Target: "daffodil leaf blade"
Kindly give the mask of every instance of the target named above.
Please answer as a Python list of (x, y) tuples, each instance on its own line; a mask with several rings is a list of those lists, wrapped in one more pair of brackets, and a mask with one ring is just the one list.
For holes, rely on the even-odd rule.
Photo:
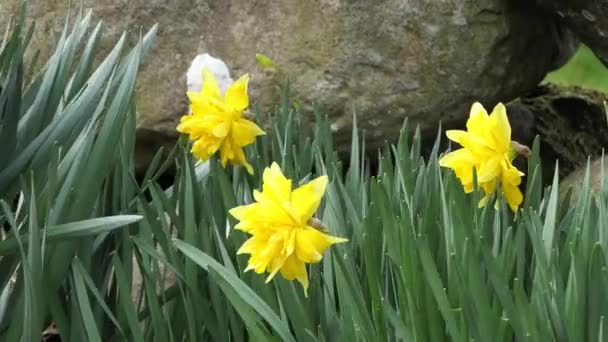
[(80, 310), (82, 320), (87, 338), (88, 341), (97, 342), (103, 342), (93, 313), (91, 307), (92, 307), (90, 302), (85, 283), (79, 271), (75, 267), (72, 272), (74, 277), (75, 293)]
[(545, 247), (545, 251), (547, 259), (550, 260), (553, 253), (554, 239), (555, 233), (557, 229), (556, 225), (557, 217), (557, 211), (559, 188), (559, 176), (558, 167), (556, 166), (554, 177), (550, 192), (549, 199), (545, 213), (545, 221), (543, 226), (542, 237)]
[(191, 260), (201, 267), (206, 270), (212, 269), (232, 287), (244, 302), (251, 306), (254, 310), (270, 324), (284, 341), (289, 341), (296, 342), (288, 327), (264, 301), (249, 287), (233, 273), (228, 270), (208, 255), (191, 245), (179, 240), (175, 240), (174, 245)]
[[(117, 229), (139, 221), (143, 217), (138, 215), (116, 215), (116, 216), (91, 219), (47, 227), (45, 232), (46, 244), (56, 241), (62, 241), (66, 239), (71, 239), (89, 236)], [(0, 255), (11, 255), (17, 250), (18, 246), (17, 238), (10, 238), (0, 242)], [(26, 235), (19, 238), (26, 241)]]

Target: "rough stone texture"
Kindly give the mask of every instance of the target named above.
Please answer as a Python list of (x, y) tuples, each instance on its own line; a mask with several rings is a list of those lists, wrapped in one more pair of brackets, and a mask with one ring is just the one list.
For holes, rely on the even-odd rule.
[[(488, 104), (510, 100), (535, 86), (549, 70), (560, 65), (573, 53), (573, 39), (554, 24), (554, 19), (525, 0), (392, 0), (375, 1), (311, 0), (256, 1), (244, 0), (83, 0), (84, 7), (93, 7), (95, 16), (106, 21), (108, 29), (103, 42), (107, 48), (125, 28), (134, 31), (160, 23), (158, 38), (139, 79), (138, 93), (139, 125), (153, 146), (176, 137), (175, 127), (180, 116), (187, 111), (186, 88), (186, 71), (192, 59), (199, 53), (208, 53), (225, 61), (234, 79), (247, 72), (252, 73), (251, 98), (263, 108), (278, 98), (276, 77), (268, 77), (256, 66), (255, 53), (261, 52), (271, 57), (279, 68), (291, 76), (295, 96), (303, 105), (318, 104), (328, 112), (337, 132), (336, 140), (342, 147), (349, 143), (353, 110), (357, 111), (359, 125), (366, 130), (367, 146), (373, 149), (388, 139), (395, 139), (406, 115), (412, 125), (420, 124), (423, 134), (435, 134), (439, 120), (447, 124), (463, 121), (473, 100)], [(39, 27), (49, 23), (57, 29), (70, 1), (65, 0), (31, 0), (30, 16), (38, 19)], [(16, 11), (18, 0), (1, 0), (0, 17)], [(35, 45), (49, 44), (37, 39)]]
[[(576, 205), (581, 193), (587, 170), (587, 165), (585, 164), (574, 171), (560, 182), (560, 195), (565, 196), (569, 191), (571, 196), (570, 201), (571, 205)], [(604, 156), (596, 159), (589, 164), (589, 182), (591, 193), (592, 195), (597, 193), (601, 188), (602, 182), (602, 174), (604, 178), (604, 182), (608, 183), (608, 157)]]
[(543, 162), (543, 179), (545, 183), (551, 183), (555, 167), (555, 161), (559, 160), (559, 174), (562, 178), (567, 176), (575, 170), (586, 165), (588, 158), (594, 159), (602, 156), (602, 151), (608, 144), (608, 124), (603, 102), (608, 100), (607, 94), (577, 87), (565, 87), (550, 85), (544, 85), (535, 89), (519, 99), (507, 105), (508, 113), (513, 132), (513, 139), (530, 146), (537, 134), (541, 139), (541, 155)]
[(579, 39), (593, 50), (603, 62), (604, 64), (608, 65), (608, 1), (600, 0), (537, 0), (540, 4), (554, 13), (577, 35)]

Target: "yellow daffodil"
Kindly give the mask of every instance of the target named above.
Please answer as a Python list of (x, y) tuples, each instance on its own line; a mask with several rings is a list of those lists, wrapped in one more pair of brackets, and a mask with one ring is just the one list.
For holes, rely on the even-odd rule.
[(235, 228), (252, 235), (240, 248), (236, 254), (251, 254), (245, 271), (252, 270), (259, 274), (269, 271), (268, 282), (279, 272), (287, 280), (297, 279), (306, 291), (308, 287), (308, 277), (305, 263), (319, 263), (325, 250), (333, 244), (346, 242), (346, 239), (335, 237), (324, 233), (313, 226), (312, 218), (317, 209), (324, 194), (328, 181), (327, 176), (321, 176), (292, 191), (292, 182), (284, 176), (279, 166), (274, 162), (271, 167), (264, 169), (262, 192), (255, 190), (253, 194), (256, 202), (231, 209), (230, 214), (240, 221)]
[(469, 193), (473, 191), (473, 170), (475, 170), (478, 182), (485, 194), (479, 206), (485, 205), (490, 195), (499, 187), (507, 203), (515, 212), (523, 200), (523, 196), (519, 188), (523, 174), (511, 163), (521, 150), (523, 146), (511, 140), (511, 127), (506, 112), (505, 106), (501, 103), (495, 106), (490, 116), (481, 104), (476, 103), (471, 107), (470, 116), (466, 125), (468, 131), (452, 130), (445, 132), (448, 138), (462, 146), (462, 148), (447, 154), (439, 160), (441, 166), (453, 169), (456, 175), (463, 185), (465, 192)]
[(227, 162), (237, 165), (243, 165), (249, 173), (253, 174), (253, 168), (246, 160), (243, 148), (255, 141), (255, 137), (266, 133), (253, 122), (243, 118), (242, 113), (249, 105), (249, 99), (247, 91), (248, 75), (243, 76), (229, 86), (224, 96), (222, 95), (216, 79), (209, 70), (203, 69), (203, 85), (200, 92), (188, 92), (187, 95), (190, 101), (192, 114), (183, 116), (177, 128), (179, 132), (189, 135), (189, 139), (194, 141), (191, 152), (202, 161), (206, 161), (219, 150), (222, 166), (226, 166)]

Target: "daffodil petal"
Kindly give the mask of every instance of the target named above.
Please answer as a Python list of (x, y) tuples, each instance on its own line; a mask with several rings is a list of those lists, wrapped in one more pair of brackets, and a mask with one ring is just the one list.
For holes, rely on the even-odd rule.
[(301, 186), (293, 191), (291, 201), (292, 205), (296, 210), (300, 217), (300, 222), (304, 224), (313, 216), (317, 209), (325, 192), (328, 182), (328, 176), (321, 176)]
[(468, 193), (472, 192), (474, 188), (473, 183), (473, 173), (478, 159), (467, 149), (462, 148), (444, 155), (439, 161), (440, 166), (453, 169), (457, 177), (463, 185), (465, 192)]
[(501, 161), (500, 157), (495, 157), (487, 160), (480, 165), (477, 176), (479, 183), (485, 183), (497, 178), (501, 175)]
[(474, 174), (475, 166), (471, 165), (466, 165), (461, 167), (454, 169), (454, 171), (457, 177), (461, 182), (466, 193), (470, 193), (474, 190), (474, 186), (473, 182), (474, 178), (473, 176)]
[(204, 97), (200, 92), (187, 92), (187, 95), (190, 101), (190, 107), (193, 115), (198, 115), (202, 116), (211, 115), (221, 115), (222, 107), (221, 102), (217, 101), (213, 101), (208, 98)]
[(219, 148), (219, 142), (209, 139), (205, 137), (202, 137), (196, 141), (192, 146), (191, 151), (194, 156), (198, 158), (202, 161), (208, 160), (212, 154), (216, 152)]
[(249, 105), (249, 99), (247, 89), (249, 78), (248, 74), (245, 74), (236, 81), (227, 89), (225, 98), (226, 104), (231, 110), (240, 112), (246, 109)]
[(212, 131), (213, 135), (218, 138), (225, 138), (228, 134), (230, 131), (230, 127), (231, 129), (230, 123), (226, 122), (222, 122), (214, 127)]
[(506, 151), (510, 150), (511, 134), (511, 129), (509, 121), (507, 115), (505, 106), (501, 102), (495, 106), (491, 115), (490, 116), (493, 122), (493, 126), (490, 132), (499, 152)]
[(203, 84), (201, 92), (201, 96), (208, 99), (214, 99), (218, 101), (222, 101), (222, 97), (220, 88), (214, 75), (211, 71), (204, 67), (202, 74)]
[(469, 133), (469, 132), (457, 130), (450, 130), (445, 133), (449, 139), (456, 142), (462, 146), (463, 148), (467, 149), (478, 158), (483, 158), (494, 155), (495, 153), (492, 147), (487, 140), (480, 136)]
[(254, 174), (254, 170), (251, 164), (245, 158), (243, 150), (242, 149), (237, 151), (237, 155), (236, 160), (239, 164), (243, 165), (243, 166), (250, 175), (252, 175)]
[(190, 135), (190, 139), (196, 139), (201, 136), (204, 132), (201, 130), (197, 130), (200, 124), (201, 119), (193, 115), (184, 115), (180, 120), (180, 122), (176, 129), (181, 133)]
[(277, 163), (273, 163), (270, 168), (265, 168), (263, 175), (263, 193), (271, 197), (274, 201), (282, 202), (289, 201), (291, 196), (292, 189), (292, 185), (291, 180), (288, 180), (283, 174), (280, 168)]
[(446, 135), (448, 138), (448, 139), (460, 144), (460, 141), (463, 136), (467, 134), (467, 132), (466, 131), (458, 130), (448, 130), (447, 132), (446, 130)]
[(229, 214), (233, 216), (235, 219), (239, 220), (243, 220), (248, 211), (249, 211), (250, 205), (243, 205), (241, 206), (235, 207), (229, 210)]
[(220, 147), (220, 161), (222, 165), (222, 167), (226, 167), (228, 161), (233, 159), (234, 153), (233, 147), (231, 145), (229, 141), (225, 140), (222, 143)]
[(505, 199), (507, 203), (513, 211), (516, 211), (519, 206), (523, 201), (523, 195), (520, 191), (519, 186), (521, 182), (522, 173), (515, 167), (508, 162), (506, 169), (503, 170), (501, 184), (502, 182), (502, 191)]
[(229, 210), (229, 214), (231, 215), (240, 222), (235, 225), (235, 229), (241, 230), (246, 232), (250, 232), (251, 230), (255, 228), (256, 222), (258, 225), (262, 223), (258, 214), (257, 216), (260, 206), (258, 203), (252, 203), (252, 204), (240, 206), (233, 208)]
[(238, 249), (236, 254), (238, 255), (245, 254), (250, 254), (254, 252), (255, 250), (255, 238), (253, 237), (244, 242), (243, 245)]
[(266, 283), (270, 282), (278, 272), (282, 270), (284, 268), (286, 260), (289, 258), (288, 256), (281, 254), (279, 256), (272, 259), (268, 268), (269, 275), (266, 279)]
[(467, 130), (469, 133), (482, 136), (487, 129), (488, 114), (484, 107), (479, 102), (475, 102), (472, 106), (470, 112), (469, 118), (466, 124)]
[(311, 227), (307, 227), (298, 231), (296, 238), (296, 254), (299, 259), (307, 263), (314, 263), (318, 262), (322, 259), (322, 255), (327, 248), (333, 244), (345, 242), (349, 240), (336, 237), (323, 233), (320, 231)]
[(513, 184), (507, 183), (503, 183), (502, 190), (505, 199), (510, 208), (515, 212), (519, 206), (523, 201), (523, 195), (519, 187)]
[(232, 137), (233, 143), (237, 146), (241, 147), (246, 146), (254, 142), (256, 137), (260, 135), (264, 135), (265, 133), (261, 128), (254, 123), (245, 119), (241, 119), (232, 123)]
[(475, 163), (476, 159), (471, 152), (471, 151), (467, 149), (463, 148), (456, 150), (445, 155), (439, 160), (439, 166), (446, 167), (454, 169), (459, 168), (467, 165), (470, 169)]
[(503, 167), (502, 178), (502, 182), (508, 183), (510, 184), (517, 185), (517, 186), (521, 184), (521, 178), (524, 174), (520, 171), (514, 166), (510, 163), (505, 162), (505, 164)]
[(497, 183), (497, 179), (495, 178), (490, 181), (482, 183), (480, 183), (480, 187), (484, 192), (486, 194), (492, 194), (495, 192)]
[(309, 283), (308, 282), (308, 277), (306, 268), (305, 263), (298, 259), (295, 255), (291, 255), (284, 263), (280, 271), (282, 276), (287, 280), (292, 280), (297, 279), (301, 284), (305, 291), (307, 291)]

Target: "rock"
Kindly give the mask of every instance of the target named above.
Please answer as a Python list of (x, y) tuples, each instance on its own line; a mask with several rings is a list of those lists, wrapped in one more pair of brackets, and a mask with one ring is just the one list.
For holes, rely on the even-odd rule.
[[(482, 0), (424, 1), (420, 0), (404, 1), (391, 0), (376, 2), (333, 0), (306, 1), (286, 0), (280, 2), (239, 0), (229, 1), (210, 0), (190, 1), (140, 0), (83, 0), (84, 7), (93, 7), (95, 16), (105, 20), (108, 29), (101, 46), (108, 48), (126, 28), (136, 32), (160, 23), (158, 37), (139, 78), (138, 89), (138, 126), (151, 142), (150, 149), (177, 138), (175, 128), (179, 119), (188, 109), (184, 88), (189, 62), (198, 54), (207, 53), (225, 62), (235, 79), (245, 73), (251, 73), (250, 95), (254, 104), (264, 109), (277, 103), (281, 79), (267, 76), (256, 64), (255, 53), (261, 52), (273, 59), (277, 66), (290, 77), (295, 98), (304, 105), (318, 104), (328, 113), (336, 133), (336, 141), (343, 148), (349, 146), (353, 111), (357, 113), (359, 126), (366, 131), (367, 146), (371, 149), (396, 138), (405, 118), (414, 126), (419, 124), (424, 135), (434, 135), (440, 120), (447, 124), (461, 122), (467, 115), (471, 103), (478, 100), (486, 104), (510, 100), (537, 85), (548, 71), (558, 66), (573, 52), (574, 40), (556, 25), (554, 19), (526, 1)], [(38, 28), (50, 24), (58, 30), (70, 1), (32, 0), (29, 17), (37, 19)], [(18, 0), (4, 0), (0, 10), (0, 17), (16, 12)], [(45, 47), (47, 36), (38, 34), (34, 39), (34, 46)]]
[[(587, 170), (587, 165), (584, 165), (575, 170), (560, 182), (560, 192), (561, 196), (565, 196), (570, 190), (570, 201), (571, 205), (576, 205), (580, 196)], [(590, 191), (592, 195), (597, 193), (600, 189), (602, 184), (602, 173), (605, 177), (604, 182), (608, 185), (608, 157), (604, 156), (596, 159), (589, 164), (589, 173), (590, 177), (589, 179)]]
[(604, 64), (608, 65), (608, 2), (595, 0), (537, 0), (540, 5), (548, 9), (558, 16), (578, 37), (584, 43), (594, 51), (603, 62)]
[[(552, 182), (555, 165), (555, 161), (559, 160), (559, 172), (560, 178), (565, 177), (575, 170), (585, 166), (589, 158), (594, 159), (600, 157), (604, 148), (608, 145), (608, 124), (604, 107), (604, 101), (608, 100), (607, 94), (578, 87), (568, 87), (545, 84), (524, 95), (519, 99), (508, 104), (507, 107), (513, 133), (513, 139), (530, 146), (536, 135), (540, 136), (541, 142), (541, 156), (543, 168), (543, 179), (546, 184)], [(526, 167), (524, 162), (520, 167)]]
[[(133, 255), (132, 260), (133, 266), (131, 296), (132, 303), (139, 303), (140, 299), (144, 302), (146, 301), (145, 294), (144, 276), (141, 271), (137, 258)], [(173, 287), (176, 283), (176, 274), (169, 268), (159, 261), (158, 264), (158, 271), (161, 276), (160, 280), (155, 278), (156, 284), (155, 288), (159, 294)], [(159, 255), (163, 255), (161, 248), (158, 246), (156, 250)]]

